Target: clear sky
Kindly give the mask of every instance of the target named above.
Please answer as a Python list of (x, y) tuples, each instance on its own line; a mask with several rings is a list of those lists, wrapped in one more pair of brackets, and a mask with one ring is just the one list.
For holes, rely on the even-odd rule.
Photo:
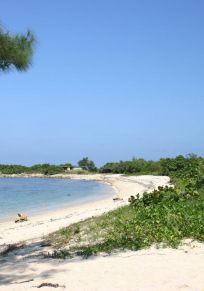
[(134, 156), (149, 159), (193, 153), (204, 156), (204, 0), (173, 0), (169, 1), (159, 0), (105, 0), (101, 1), (91, 0), (1, 0), (0, 5), (0, 21), (11, 33), (24, 32), (30, 27), (37, 37), (37, 42), (32, 66), (28, 72), (24, 73), (11, 72), (0, 75), (0, 163), (13, 163), (30, 164), (46, 162), (52, 163), (75, 162), (86, 155), (100, 165), (106, 162), (130, 159)]

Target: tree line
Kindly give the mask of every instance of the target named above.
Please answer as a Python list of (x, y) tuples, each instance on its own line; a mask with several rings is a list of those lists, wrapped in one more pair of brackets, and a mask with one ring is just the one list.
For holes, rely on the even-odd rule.
[(190, 175), (198, 175), (198, 172), (204, 170), (204, 158), (197, 156), (193, 154), (190, 154), (186, 156), (180, 155), (174, 158), (162, 158), (158, 161), (147, 161), (143, 159), (137, 159), (133, 158), (132, 160), (128, 161), (122, 161), (115, 163), (107, 163), (98, 170), (102, 173), (112, 173), (135, 174), (146, 174), (163, 175), (172, 176), (176, 175), (181, 177), (185, 175), (189, 176)]
[(74, 168), (79, 167), (82, 171), (87, 172), (95, 172), (97, 171), (97, 167), (96, 167), (94, 162), (88, 159), (88, 157), (86, 157), (78, 161), (78, 166), (75, 166), (70, 163), (68, 163), (57, 165), (46, 163), (29, 166), (17, 165), (13, 164), (9, 165), (5, 164), (0, 164), (0, 173), (3, 174), (7, 175), (12, 174), (20, 174), (24, 173), (27, 174), (38, 173), (42, 174), (47, 175), (61, 174), (66, 172), (68, 170), (72, 171)]
[[(87, 157), (82, 158), (78, 163), (78, 167), (79, 167), (84, 171), (91, 172), (134, 175), (150, 174), (155, 175), (165, 175), (173, 177), (175, 176), (183, 178), (195, 177), (199, 175), (203, 172), (204, 174), (204, 158), (192, 154), (185, 156), (180, 155), (174, 158), (162, 158), (158, 161), (150, 161), (142, 159), (133, 159), (129, 161), (123, 161), (117, 162), (107, 163), (101, 167), (97, 168), (94, 162)], [(10, 165), (0, 164), (0, 173), (5, 174), (35, 173), (41, 173), (46, 175), (50, 175), (67, 172), (67, 169), (72, 170), (75, 168), (71, 163), (67, 163), (58, 165), (54, 165), (46, 163), (44, 164), (39, 164), (28, 167), (29, 166), (15, 165)]]

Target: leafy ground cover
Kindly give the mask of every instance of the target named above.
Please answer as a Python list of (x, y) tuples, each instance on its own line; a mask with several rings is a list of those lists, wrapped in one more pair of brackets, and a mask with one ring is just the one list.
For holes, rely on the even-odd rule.
[[(123, 249), (137, 250), (149, 247), (153, 244), (165, 246), (177, 247), (183, 239), (188, 238), (204, 241), (204, 174), (202, 166), (199, 159), (192, 157), (193, 161), (186, 166), (186, 161), (184, 161), (185, 165), (182, 170), (176, 171), (174, 166), (167, 164), (168, 170), (175, 184), (174, 187), (161, 187), (151, 193), (144, 193), (143, 197), (139, 199), (139, 195), (131, 196), (129, 200), (129, 205), (117, 209), (99, 217), (94, 217), (78, 223), (73, 224), (50, 235), (48, 239), (55, 250), (50, 256), (54, 258), (64, 258), (79, 255), (86, 258), (91, 255), (95, 255), (102, 252), (109, 253), (115, 250), (125, 250)], [(182, 166), (178, 162), (179, 168)]]

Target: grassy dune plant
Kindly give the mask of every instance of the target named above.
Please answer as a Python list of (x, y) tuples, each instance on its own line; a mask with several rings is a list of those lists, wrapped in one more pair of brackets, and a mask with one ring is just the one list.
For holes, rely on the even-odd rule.
[(137, 250), (149, 247), (153, 244), (175, 247), (179, 245), (182, 239), (189, 238), (204, 241), (204, 202), (203, 197), (195, 187), (191, 184), (186, 186), (183, 190), (177, 188), (161, 187), (151, 193), (144, 193), (143, 197), (139, 199), (139, 195), (131, 196), (129, 200), (129, 205), (110, 212), (99, 217), (92, 218), (82, 222), (72, 225), (57, 232), (50, 237), (52, 244), (56, 249), (51, 256), (55, 258), (64, 258), (79, 255), (86, 258), (101, 252), (109, 253), (115, 250), (125, 250), (123, 249)]

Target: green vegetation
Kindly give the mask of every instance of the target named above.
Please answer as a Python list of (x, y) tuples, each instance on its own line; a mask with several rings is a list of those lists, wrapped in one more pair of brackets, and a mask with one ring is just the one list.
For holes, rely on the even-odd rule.
[[(130, 161), (121, 161), (117, 163), (108, 163), (101, 167), (102, 168), (97, 169), (94, 162), (86, 157), (80, 160), (78, 164), (83, 170), (88, 172), (111, 173), (120, 173), (130, 175), (140, 175), (144, 174), (159, 175), (166, 175), (171, 177), (174, 181), (179, 178), (187, 179), (191, 176), (195, 177), (200, 175), (200, 173), (204, 168), (204, 159), (191, 154), (186, 157), (183, 156), (179, 156), (175, 158), (163, 158), (158, 161), (146, 161), (143, 159), (133, 159)], [(57, 165), (43, 164), (39, 164), (29, 167), (18, 165), (0, 165), (0, 172), (3, 174), (34, 173), (41, 173), (49, 175), (61, 173), (64, 173), (68, 168), (72, 170), (75, 167), (69, 163), (64, 164)]]
[(11, 36), (8, 32), (4, 32), (0, 26), (0, 71), (5, 71), (10, 69), (13, 68), (17, 69), (19, 71), (23, 71), (27, 70), (31, 62), (31, 60), (33, 53), (33, 48), (35, 41), (33, 34), (29, 31), (24, 35), (22, 34), (18, 34), (14, 36)]
[(38, 164), (30, 167), (23, 166), (19, 165), (0, 165), (0, 173), (8, 175), (11, 174), (23, 174), (21, 173), (29, 174), (38, 173), (46, 175), (51, 175), (63, 173), (65, 172), (66, 166), (62, 165), (58, 165), (42, 164)]
[[(115, 163), (109, 163), (99, 169), (99, 172), (105, 173), (142, 174), (153, 174), (166, 175), (170, 176), (174, 187), (159, 188), (151, 193), (145, 193), (141, 199), (137, 193), (129, 199), (130, 204), (126, 206), (110, 212), (99, 217), (94, 217), (62, 229), (52, 234), (47, 238), (56, 250), (49, 256), (63, 258), (78, 255), (85, 257), (102, 252), (110, 253), (114, 250), (121, 250), (126, 249), (137, 250), (151, 246), (152, 244), (165, 245), (177, 247), (182, 239), (189, 238), (204, 241), (204, 159), (193, 155), (188, 155), (187, 157), (181, 156), (174, 158), (161, 159), (158, 161), (147, 161), (140, 159), (134, 159), (130, 161)], [(17, 165), (0, 165), (0, 172), (4, 174), (35, 173), (42, 173), (46, 175), (51, 175), (65, 172), (67, 168), (73, 169), (71, 163), (58, 165), (42, 164), (29, 167)], [(88, 170), (87, 172), (96, 170), (95, 164), (86, 157), (79, 162), (79, 166)]]
[(151, 193), (144, 193), (143, 197), (139, 199), (139, 195), (131, 196), (129, 200), (129, 205), (110, 212), (99, 217), (94, 217), (62, 229), (48, 237), (49, 241), (56, 250), (48, 256), (55, 258), (64, 258), (79, 255), (85, 258), (102, 252), (109, 253), (115, 250), (125, 250), (123, 249), (137, 250), (148, 247), (154, 244), (161, 246), (166, 246), (177, 247), (180, 243), (182, 239), (189, 238), (204, 241), (204, 163), (202, 158), (191, 155), (186, 158), (180, 156), (174, 159), (162, 159), (160, 162), (160, 169), (164, 174), (168, 173), (175, 183), (174, 187), (161, 187)]
[(38, 164), (28, 167), (29, 166), (15, 165), (8, 165), (0, 164), (0, 174), (10, 175), (11, 174), (33, 174), (37, 173), (47, 175), (62, 174), (68, 171), (71, 173), (80, 174), (84, 174), (90, 172), (97, 172), (97, 168), (94, 163), (94, 162), (90, 160), (86, 157), (79, 161), (78, 164), (82, 169), (83, 170), (77, 170), (73, 169), (75, 168), (71, 163), (67, 163), (58, 165), (52, 165), (48, 163), (42, 164)]
[(99, 171), (102, 173), (112, 173), (116, 174), (120, 173), (127, 174), (153, 174), (157, 175), (157, 174), (161, 173), (161, 165), (160, 161), (146, 161), (143, 159), (134, 159), (134, 158), (130, 161), (121, 161), (117, 163), (108, 163), (101, 167)]
[(78, 162), (79, 167), (80, 167), (88, 171), (95, 172), (93, 171), (97, 171), (97, 169), (93, 161), (88, 159), (88, 157), (86, 157), (82, 159)]
[[(191, 154), (186, 157), (181, 155), (174, 158), (163, 158), (158, 161), (147, 161), (143, 159), (136, 159), (134, 158), (130, 161), (121, 161), (117, 163), (107, 163), (98, 170), (102, 173), (118, 173), (139, 175), (143, 174), (160, 175), (174, 176), (186, 178), (190, 175), (197, 175), (196, 171), (199, 171), (201, 165), (204, 165), (204, 159), (193, 154)], [(194, 173), (191, 172), (194, 171)]]

